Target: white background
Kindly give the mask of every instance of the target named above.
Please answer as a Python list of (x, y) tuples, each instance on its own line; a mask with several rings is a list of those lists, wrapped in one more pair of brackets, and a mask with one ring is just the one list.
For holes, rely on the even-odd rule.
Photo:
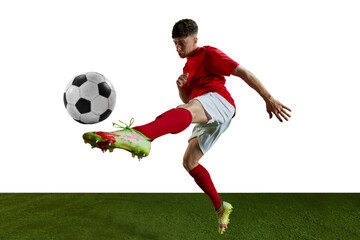
[[(263, 100), (239, 78), (229, 77), (226, 85), (236, 101), (237, 113), (229, 129), (201, 161), (210, 173), (219, 192), (337, 192), (360, 191), (359, 154), (360, 115), (359, 111), (360, 21), (359, 8), (356, 1), (114, 1), (15, 1), (0, 2), (0, 59), (1, 79), (0, 192), (199, 192), (200, 190), (182, 166), (182, 159), (192, 127), (177, 135), (167, 135), (153, 142), (151, 154), (139, 162), (127, 152), (120, 150), (105, 154), (84, 144), (81, 137), (84, 132), (96, 130), (112, 131), (112, 122), (119, 120), (127, 122), (133, 117), (136, 125), (145, 124), (163, 112), (180, 104), (175, 82), (186, 61), (178, 57), (170, 35), (175, 22), (184, 18), (193, 18), (199, 25), (199, 46), (210, 45), (217, 47), (257, 76), (273, 96), (293, 110), (290, 122), (280, 123), (275, 118), (269, 121)], [(66, 85), (74, 76), (88, 71), (96, 71), (105, 75), (114, 85), (118, 95), (116, 109), (106, 121), (95, 125), (82, 125), (71, 119), (64, 108), (63, 93)]]

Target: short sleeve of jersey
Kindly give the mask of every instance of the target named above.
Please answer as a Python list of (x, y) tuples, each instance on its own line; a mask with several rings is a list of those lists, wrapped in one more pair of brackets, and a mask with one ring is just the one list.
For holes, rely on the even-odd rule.
[(208, 46), (207, 48), (206, 55), (206, 60), (207, 58), (206, 65), (207, 71), (212, 74), (216, 74), (226, 76), (230, 76), (235, 69), (239, 64), (235, 61), (229, 57), (220, 50), (216, 48)]

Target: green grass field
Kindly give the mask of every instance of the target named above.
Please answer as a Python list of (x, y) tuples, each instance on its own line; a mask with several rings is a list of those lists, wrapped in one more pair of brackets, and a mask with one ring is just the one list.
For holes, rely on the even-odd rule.
[(174, 194), (158, 193), (130, 194), (123, 193), (101, 194), (14, 194), (0, 194), (0, 240), (27, 240), (58, 239), (71, 240), (82, 239), (86, 240), (117, 239), (157, 239), (170, 240), (174, 239), (187, 240), (237, 239), (242, 240), (265, 240), (269, 239), (280, 240), (284, 239), (289, 240), (305, 239), (312, 240), (329, 240), (333, 239), (346, 240), (360, 240), (360, 194), (220, 194), (224, 200), (229, 201), (234, 207), (229, 228), (224, 235), (217, 234), (217, 221), (210, 201), (205, 194)]

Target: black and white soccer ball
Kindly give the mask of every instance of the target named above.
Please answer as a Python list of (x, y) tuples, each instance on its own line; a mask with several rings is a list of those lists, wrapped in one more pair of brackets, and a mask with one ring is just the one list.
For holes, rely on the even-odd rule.
[(92, 124), (100, 122), (108, 118), (114, 109), (116, 101), (116, 93), (114, 88), (110, 81), (100, 74), (95, 72), (88, 72), (88, 73), (79, 75), (69, 82), (65, 90), (63, 98), (65, 107), (72, 118), (77, 121), (84, 124)]

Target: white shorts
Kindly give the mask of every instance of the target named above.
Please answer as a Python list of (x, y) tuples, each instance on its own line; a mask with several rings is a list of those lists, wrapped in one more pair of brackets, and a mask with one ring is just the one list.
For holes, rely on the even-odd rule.
[(197, 136), (200, 149), (204, 155), (215, 143), (223, 132), (228, 128), (235, 113), (235, 108), (223, 97), (219, 94), (214, 92), (210, 92), (198, 97), (194, 98), (200, 102), (207, 113), (211, 116), (211, 120), (210, 120), (205, 124), (199, 124), (201, 123), (195, 125), (191, 137), (190, 135), (189, 141)]

